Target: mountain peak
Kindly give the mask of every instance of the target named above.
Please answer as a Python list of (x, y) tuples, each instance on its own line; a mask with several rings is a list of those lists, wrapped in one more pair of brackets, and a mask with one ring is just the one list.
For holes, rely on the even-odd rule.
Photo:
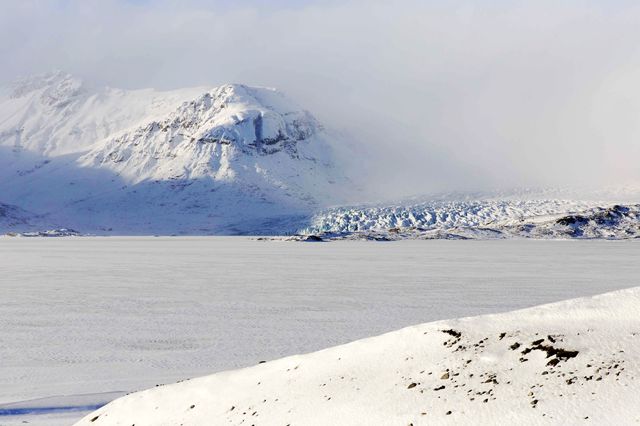
[(178, 128), (181, 135), (188, 133), (191, 138), (197, 141), (235, 145), (243, 150), (250, 150), (262, 154), (268, 154), (286, 148), (293, 148), (296, 142), (304, 140), (321, 130), (321, 126), (312, 115), (274, 89), (254, 87), (238, 84), (226, 84), (213, 89), (193, 101), (184, 103), (174, 114), (163, 122), (165, 131)]
[[(322, 134), (322, 127), (314, 117), (275, 89), (259, 88), (238, 84), (227, 84), (212, 89), (189, 101), (183, 103), (172, 112), (162, 118), (152, 120), (107, 141), (82, 158), (84, 164), (111, 169), (136, 181), (151, 179), (197, 178), (207, 176), (217, 179), (227, 179), (235, 175), (247, 165), (243, 159), (256, 156), (262, 157), (279, 154), (280, 161), (299, 158), (301, 145), (324, 145), (324, 141), (314, 137)], [(309, 158), (314, 157), (306, 146), (304, 151)]]

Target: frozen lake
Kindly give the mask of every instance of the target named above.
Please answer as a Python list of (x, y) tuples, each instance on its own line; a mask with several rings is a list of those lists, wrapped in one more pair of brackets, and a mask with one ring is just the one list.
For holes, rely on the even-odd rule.
[(0, 404), (45, 397), (134, 390), (298, 353), (307, 352), (427, 321), (502, 311), (640, 285), (640, 241), (433, 241), (298, 243), (210, 237), (206, 238), (134, 238), (0, 239)]

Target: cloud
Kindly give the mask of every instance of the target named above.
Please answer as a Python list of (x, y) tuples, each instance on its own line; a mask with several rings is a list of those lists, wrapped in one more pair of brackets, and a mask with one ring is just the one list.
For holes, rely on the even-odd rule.
[(366, 176), (375, 187), (397, 195), (447, 189), (477, 189), (526, 185), (607, 184), (640, 179), (637, 163), (640, 153), (640, 50), (637, 46), (637, 26), (640, 10), (633, 2), (559, 1), (379, 1), (173, 1), (169, 0), (23, 1), (0, 5), (0, 54), (5, 60), (0, 80), (59, 67), (99, 83), (129, 88), (151, 86), (165, 88), (231, 82), (280, 87), (305, 105), (330, 126), (346, 131), (367, 152), (354, 158), (353, 166), (366, 161)]

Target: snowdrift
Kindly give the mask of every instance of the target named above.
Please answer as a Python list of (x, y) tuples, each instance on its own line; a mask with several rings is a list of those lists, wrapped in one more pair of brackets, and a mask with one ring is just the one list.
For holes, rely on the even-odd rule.
[(640, 287), (587, 298), (571, 300), (508, 313), (429, 323), (313, 353), (266, 362), (253, 367), (221, 373), (132, 394), (116, 400), (85, 417), (76, 425), (302, 425), (541, 424), (636, 424), (640, 419), (640, 332)]

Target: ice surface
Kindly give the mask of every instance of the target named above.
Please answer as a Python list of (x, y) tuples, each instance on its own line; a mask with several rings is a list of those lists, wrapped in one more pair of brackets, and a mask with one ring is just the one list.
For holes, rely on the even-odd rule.
[(212, 237), (208, 238), (110, 238), (0, 239), (0, 404), (54, 396), (134, 390), (295, 354), (308, 352), (424, 322), (448, 318), (491, 313), (634, 286), (640, 273), (640, 245), (638, 241), (405, 241), (384, 243), (347, 241), (327, 244), (313, 244)]

